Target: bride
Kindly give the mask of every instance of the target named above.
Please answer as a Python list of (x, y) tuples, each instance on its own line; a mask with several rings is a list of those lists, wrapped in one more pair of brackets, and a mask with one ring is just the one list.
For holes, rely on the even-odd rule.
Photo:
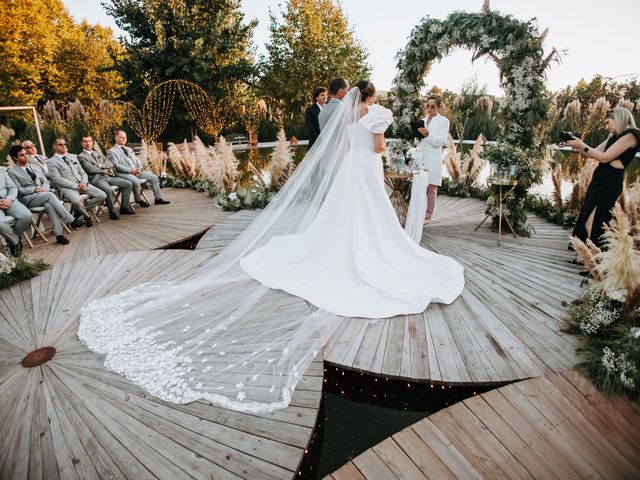
[(169, 402), (184, 403), (204, 399), (237, 411), (262, 412), (287, 407), (300, 377), (341, 322), (341, 317), (381, 318), (423, 312), (431, 302), (452, 303), (464, 287), (463, 267), (450, 258), (430, 252), (412, 241), (401, 227), (385, 191), (380, 153), (384, 148), (383, 133), (392, 122), (391, 111), (374, 104), (375, 87), (364, 80), (349, 92), (291, 178), (263, 211), (222, 253), (201, 267), (197, 274), (182, 283), (147, 283), (112, 296), (92, 301), (82, 310), (78, 336), (92, 350), (106, 355), (105, 367), (122, 374), (151, 393)]

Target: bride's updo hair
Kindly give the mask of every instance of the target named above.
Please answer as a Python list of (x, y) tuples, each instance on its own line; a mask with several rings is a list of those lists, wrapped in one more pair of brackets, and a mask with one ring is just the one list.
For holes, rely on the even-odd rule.
[(370, 81), (362, 80), (357, 83), (357, 86), (360, 91), (361, 97), (361, 101), (364, 102), (368, 98), (374, 96), (376, 91), (375, 87)]

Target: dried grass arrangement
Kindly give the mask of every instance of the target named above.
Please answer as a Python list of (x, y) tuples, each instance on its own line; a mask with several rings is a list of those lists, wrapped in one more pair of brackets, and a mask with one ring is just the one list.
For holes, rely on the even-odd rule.
[(584, 201), (588, 187), (591, 182), (595, 168), (598, 166), (598, 162), (593, 159), (586, 159), (586, 160), (573, 187), (572, 193), (569, 202), (569, 208), (573, 210), (579, 211)]
[(218, 160), (214, 148), (206, 146), (199, 137), (195, 136), (193, 144), (194, 146), (194, 169), (197, 173), (197, 177), (203, 180), (208, 181), (212, 181), (215, 164)]
[(585, 267), (592, 275), (591, 283), (586, 293), (572, 305), (566, 329), (580, 335), (581, 341), (580, 352), (584, 360), (580, 365), (589, 372), (595, 385), (606, 391), (626, 393), (632, 398), (638, 398), (640, 391), (640, 182), (625, 189), (613, 211), (613, 217), (609, 225), (605, 227), (604, 246), (601, 250), (589, 240), (585, 243), (576, 238), (571, 239), (571, 243)]
[(273, 152), (270, 156), (271, 159), (268, 166), (270, 177), (270, 188), (278, 190), (286, 183), (293, 170), (293, 158), (291, 152), (284, 130), (280, 129), (278, 133), (276, 146)]
[(183, 158), (182, 154), (175, 144), (170, 141), (167, 145), (167, 152), (168, 162), (172, 169), (176, 177), (181, 178), (188, 178), (188, 173), (183, 163)]
[(166, 170), (167, 158), (154, 142), (151, 142), (148, 146), (143, 139), (140, 149), (136, 154), (145, 167), (150, 169), (154, 173), (159, 176), (163, 176), (166, 175)]
[(461, 155), (457, 150), (457, 145), (453, 142), (453, 138), (449, 133), (446, 147), (444, 153), (444, 163), (453, 182), (458, 182), (462, 176)]
[(477, 138), (470, 153), (464, 155), (461, 170), (461, 180), (468, 185), (470, 185), (474, 183), (485, 164), (485, 160), (481, 158), (481, 154), (484, 148), (486, 141), (486, 139), (482, 133)]
[(237, 180), (239, 175), (238, 168), (238, 161), (231, 147), (221, 135), (218, 142), (214, 147), (217, 160), (214, 165), (211, 181), (218, 190), (228, 195), (235, 190)]

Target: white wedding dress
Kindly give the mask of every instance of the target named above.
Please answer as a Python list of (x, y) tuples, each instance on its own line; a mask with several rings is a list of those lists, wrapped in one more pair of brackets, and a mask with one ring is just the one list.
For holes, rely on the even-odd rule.
[(298, 234), (273, 237), (269, 243), (241, 259), (240, 263), (243, 270), (261, 283), (273, 289), (279, 289), (303, 298), (320, 308), (341, 316), (372, 318), (384, 318), (396, 315), (423, 312), (430, 302), (450, 303), (461, 294), (464, 284), (463, 267), (452, 259), (429, 251), (416, 244), (402, 228), (385, 190), (381, 156), (374, 151), (374, 134), (384, 132), (392, 121), (391, 111), (373, 105), (366, 115), (347, 127), (350, 146), (323, 205), (313, 223), (305, 231)]
[(360, 119), (360, 91), (354, 87), (343, 100), (343, 107), (336, 110), (307, 155), (272, 201), (225, 250), (201, 266), (198, 272), (185, 281), (145, 283), (111, 296), (90, 301), (81, 311), (78, 336), (91, 350), (105, 355), (105, 366), (166, 401), (184, 403), (204, 399), (231, 410), (256, 413), (288, 407), (299, 379), (345, 316), (378, 318), (421, 312), (432, 302), (451, 302), (461, 293), (464, 284), (463, 269), (455, 260), (427, 251), (411, 240), (401, 227), (384, 189), (381, 159), (373, 150), (373, 132), (383, 132), (392, 120), (389, 110), (374, 106)]

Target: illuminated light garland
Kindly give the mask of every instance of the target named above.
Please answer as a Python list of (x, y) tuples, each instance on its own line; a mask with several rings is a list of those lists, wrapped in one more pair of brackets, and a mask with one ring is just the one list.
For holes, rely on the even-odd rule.
[(199, 129), (216, 138), (224, 125), (227, 111), (226, 102), (214, 102), (207, 93), (199, 86), (192, 82), (174, 79), (163, 82), (154, 87), (147, 96), (141, 110), (130, 104), (125, 111), (126, 120), (136, 134), (147, 143), (153, 142), (162, 134), (169, 122), (175, 101), (178, 94), (183, 101), (188, 114)]

